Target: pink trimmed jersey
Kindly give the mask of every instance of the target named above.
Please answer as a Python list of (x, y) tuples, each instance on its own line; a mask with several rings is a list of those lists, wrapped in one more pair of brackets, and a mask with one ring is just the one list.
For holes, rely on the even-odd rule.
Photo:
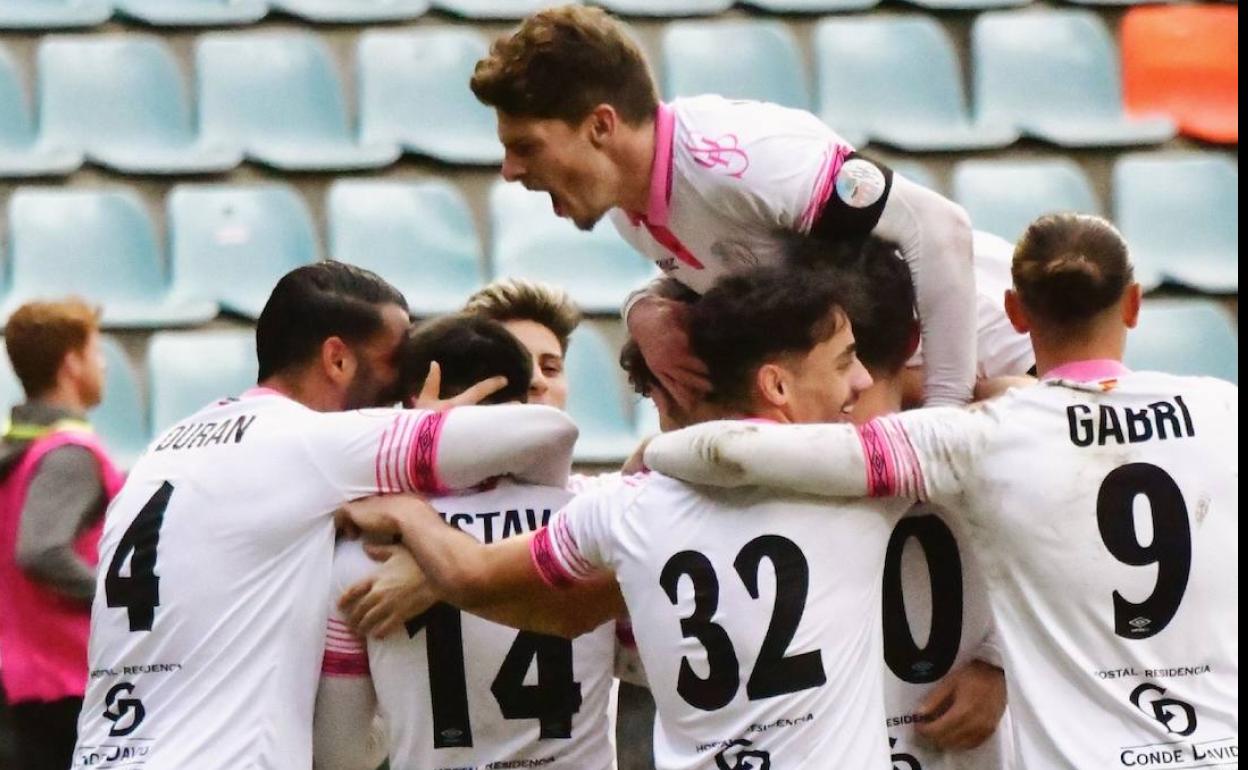
[(100, 549), (99, 585), (92, 611), (88, 687), (79, 723), (74, 769), (183, 770), (200, 767), (281, 770), (311, 767), (313, 708), (324, 646), (334, 534), (332, 512), (346, 501), (378, 493), (437, 489), (441, 486), (439, 446), (461, 413), (384, 410), (331, 413), (316, 412), (272, 391), (256, 389), (240, 399), (217, 402), (184, 419), (155, 440), (140, 459), (107, 514)]
[(665, 770), (726, 767), (827, 768), (888, 768), (889, 756), (883, 703), (880, 576), (890, 532), (907, 504), (868, 502), (838, 505), (834, 515), (826, 502), (753, 490), (700, 490), (664, 476), (628, 477), (575, 498), (534, 540), (533, 559), (546, 581), (566, 585), (602, 568), (614, 572), (626, 599), (638, 648), (658, 710), (655, 732), (655, 767)]
[[(325, 675), (370, 675), (387, 731), (390, 768), (394, 770), (451, 770), (457, 768), (548, 768), (552, 770), (612, 770), (615, 758), (607, 712), (612, 693), (616, 625), (610, 622), (573, 640), (514, 630), (441, 604), (392, 635), (363, 645), (349, 634), (339, 617), (331, 617), (324, 668)], [(487, 543), (537, 530), (573, 496), (566, 489), (502, 482), (488, 491), (432, 499), (431, 504), (455, 527)], [(334, 597), (377, 569), (356, 541), (339, 544), (334, 559)]]

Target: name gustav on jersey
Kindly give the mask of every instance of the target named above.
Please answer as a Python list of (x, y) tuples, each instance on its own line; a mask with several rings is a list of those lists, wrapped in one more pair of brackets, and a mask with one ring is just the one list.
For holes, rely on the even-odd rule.
[(1194, 427), (1191, 415), (1182, 397), (1177, 395), (1171, 399), (1158, 401), (1137, 409), (1100, 404), (1095, 407), (1087, 404), (1074, 404), (1066, 407), (1070, 440), (1076, 447), (1103, 446), (1110, 442), (1123, 444), (1194, 436)]
[(220, 422), (203, 422), (183, 424), (175, 427), (162, 437), (153, 450), (157, 452), (168, 450), (196, 449), (208, 446), (215, 446), (223, 443), (238, 444), (242, 442), (248, 430), (257, 418), (252, 414), (245, 414)]
[[(474, 522), (480, 522), (482, 529), (482, 542), (487, 544), (521, 534), (534, 531), (546, 525), (552, 514), (552, 510), (548, 508), (537, 509), (525, 508), (473, 513), (458, 512), (452, 513), (440, 512), (443, 519), (456, 528), (468, 534), (474, 534), (473, 526)], [(495, 532), (496, 524), (501, 517), (502, 529), (501, 535)]]

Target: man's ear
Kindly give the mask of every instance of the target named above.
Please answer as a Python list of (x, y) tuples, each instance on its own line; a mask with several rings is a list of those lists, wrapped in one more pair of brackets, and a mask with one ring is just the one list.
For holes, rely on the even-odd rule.
[(1026, 334), (1030, 332), (1030, 321), (1019, 297), (1013, 289), (1006, 289), (1004, 296), (1004, 307), (1006, 315), (1014, 329), (1021, 334)]
[(354, 352), (340, 337), (331, 336), (322, 343), (320, 361), (322, 372), (330, 381), (345, 388), (353, 380), (358, 364)]
[(790, 392), (790, 385), (788, 381), (788, 373), (779, 365), (772, 363), (765, 363), (757, 370), (754, 380), (756, 395), (764, 404), (779, 408), (788, 404)]
[(589, 140), (594, 147), (600, 148), (609, 142), (614, 136), (620, 124), (619, 115), (611, 105), (605, 104), (600, 104), (592, 110), (586, 119)]

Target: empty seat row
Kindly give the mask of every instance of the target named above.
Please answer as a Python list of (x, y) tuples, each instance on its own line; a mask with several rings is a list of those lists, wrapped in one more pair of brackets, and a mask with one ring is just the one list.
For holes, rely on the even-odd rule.
[[(195, 47), (194, 101), (171, 49), (156, 36), (49, 37), (37, 49), (35, 111), (27, 108), (21, 73), (13, 57), (0, 46), (0, 177), (69, 174), (87, 160), (126, 173), (184, 174), (225, 172), (247, 159), (283, 170), (343, 170), (384, 167), (405, 151), (457, 164), (497, 164), (502, 157), (491, 111), (478, 103), (466, 86), (476, 61), (487, 52), (486, 37), (465, 27), (407, 31), (371, 31), (360, 36), (355, 49), (359, 126), (348, 114), (336, 63), (320, 37), (310, 33), (214, 33), (201, 36)], [(817, 97), (811, 96), (798, 47), (789, 26), (780, 22), (671, 23), (663, 33), (663, 79), (668, 97), (704, 93), (768, 100), (814, 110), (855, 145), (878, 141), (907, 151), (968, 150), (1003, 147), (1025, 135), (1069, 147), (1160, 143), (1175, 135), (1175, 121), (1206, 138), (1237, 142), (1237, 55), (1223, 64), (1234, 74), (1219, 78), (1196, 66), (1205, 89), (1186, 88), (1167, 102), (1163, 78), (1134, 78), (1150, 84), (1130, 103), (1152, 114), (1140, 117), (1125, 113), (1115, 45), (1103, 22), (1089, 11), (1029, 11), (983, 14), (972, 27), (974, 110), (968, 107), (958, 54), (942, 24), (927, 16), (837, 18), (820, 21), (814, 32)]]
[[(1177, 126), (1200, 139), (1236, 143), (1238, 134), (1237, 6), (1186, 6), (1178, 8), (1132, 9), (1123, 25), (1123, 76), (1118, 49), (1106, 24), (1093, 12), (1048, 10), (984, 13), (973, 22), (971, 36), (972, 108), (963, 87), (963, 68), (950, 32), (932, 16), (916, 15), (827, 18), (813, 27), (814, 94), (808, 87), (800, 50), (789, 26), (781, 22), (669, 23), (662, 36), (665, 93), (668, 97), (706, 93), (770, 101), (814, 111), (854, 144), (877, 142), (913, 152), (984, 149), (1007, 146), (1023, 136), (1067, 147), (1145, 145), (1172, 139)], [(1123, 77), (1133, 89), (1124, 103)]]
[[(96, 26), (115, 16), (156, 26), (215, 26), (255, 24), (271, 13), (282, 13), (316, 23), (370, 23), (415, 20), (433, 9), (474, 20), (519, 19), (551, 3), (541, 0), (5, 0), (0, 6), (0, 29), (54, 29)], [(594, 0), (593, 4), (625, 16), (660, 17), (705, 16), (720, 14), (736, 6), (776, 14), (845, 12), (873, 8), (882, 0), (663, 0)], [(1029, 4), (1032, 0), (907, 0), (915, 5), (932, 10), (966, 10), (1019, 7)], [(1067, 0), (1075, 4), (1111, 6), (1142, 4), (1152, 0)]]
[(587, 234), (553, 215), (548, 196), (499, 182), (491, 193), (492, 269), (487, 269), (470, 210), (456, 187), (444, 181), (409, 182), (341, 181), (333, 184), (327, 197), (327, 249), (322, 251), (314, 222), (301, 196), (288, 186), (180, 185), (165, 200), (167, 247), (162, 247), (144, 202), (129, 189), (21, 188), (12, 195), (7, 204), (7, 295), (0, 306), (4, 319), (16, 305), (33, 297), (77, 293), (103, 305), (103, 323), (110, 328), (175, 326), (204, 323), (223, 311), (254, 318), (277, 279), (290, 269), (326, 256), (366, 266), (388, 276), (407, 295), (415, 313), (426, 315), (452, 310), (490, 275), (516, 275), (564, 283), (587, 312), (615, 313), (630, 290), (654, 276), (653, 266), (630, 249), (606, 221)]
[[(117, 459), (128, 467), (150, 441), (179, 420), (218, 398), (236, 396), (257, 382), (254, 331), (230, 329), (188, 332), (159, 332), (149, 339), (144, 357), (145, 371), (141, 378), (119, 340), (106, 335), (101, 341), (107, 364), (104, 401), (89, 417)], [(582, 430), (575, 456), (585, 462), (613, 462), (628, 456), (636, 446), (641, 425), (648, 425), (648, 416), (635, 408), (636, 398), (628, 391), (610, 342), (601, 331), (588, 324), (577, 330), (568, 349), (567, 370), (570, 387), (569, 412)], [(0, 407), (7, 417), (8, 409), (24, 397), (6, 356), (0, 356)]]

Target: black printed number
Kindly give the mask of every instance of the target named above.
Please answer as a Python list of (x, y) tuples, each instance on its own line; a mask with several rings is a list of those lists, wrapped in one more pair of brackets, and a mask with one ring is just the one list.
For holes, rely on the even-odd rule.
[[(159, 583), (160, 579), (154, 572), (157, 559), (157, 552), (164, 515), (174, 488), (167, 480), (147, 502), (122, 536), (105, 576), (104, 587), (107, 606), (111, 608), (126, 608), (130, 632), (150, 631), (153, 625), (155, 608), (160, 604)], [(130, 564), (128, 577), (120, 574), (128, 556)]]
[[(956, 538), (939, 516), (929, 514), (902, 518), (896, 526), (887, 547), (883, 587), (883, 634), (885, 661), (899, 679), (912, 683), (929, 683), (939, 680), (953, 667), (961, 641), (964, 608), (962, 566)], [(926, 644), (921, 648), (916, 644), (906, 613), (902, 579), (902, 557), (906, 544), (912, 538), (922, 547), (927, 565), (931, 588), (931, 625)]]
[[(1147, 639), (1161, 632), (1177, 613), (1188, 583), (1191, 564), (1191, 535), (1187, 508), (1180, 489), (1170, 475), (1157, 466), (1146, 463), (1131, 463), (1117, 468), (1106, 477), (1100, 488), (1097, 501), (1097, 522), (1102, 539), (1111, 555), (1119, 561), (1132, 566), (1158, 565), (1156, 583), (1150, 595), (1138, 604), (1129, 600), (1116, 589), (1113, 593), (1115, 634), (1126, 639)], [(1134, 503), (1139, 494), (1147, 499), (1152, 521), (1152, 536), (1149, 546), (1142, 545), (1135, 526)]]
[[(504, 719), (539, 719), (541, 739), (571, 738), (572, 718), (580, 709), (582, 701), (581, 685), (574, 680), (571, 640), (527, 632), (519, 632), (491, 686)], [(410, 638), (425, 629), (435, 748), (472, 747), (473, 740), (467, 695), (461, 612), (449, 605), (438, 604), (408, 623), (406, 627)], [(537, 685), (526, 685), (523, 680), (535, 659), (537, 667)]]
[[(819, 650), (789, 656), (785, 655), (803, 616), (809, 585), (809, 569), (804, 555), (795, 543), (781, 536), (765, 535), (751, 541), (744, 546), (734, 561), (734, 568), (752, 598), (759, 598), (758, 574), (763, 559), (770, 561), (776, 575), (776, 599), (771, 619), (753, 671), (747, 682), (746, 693), (749, 700), (758, 700), (821, 686), (827, 681)], [(705, 711), (714, 711), (727, 705), (737, 693), (740, 683), (739, 662), (731, 640), (724, 629), (711, 620), (718, 608), (719, 582), (712, 564), (703, 553), (683, 550), (671, 557), (661, 571), (660, 584), (673, 604), (679, 604), (679, 585), (682, 577), (688, 577), (694, 589), (694, 609), (689, 616), (680, 620), (682, 636), (697, 640), (706, 651), (707, 677), (698, 676), (687, 657), (683, 658), (678, 676), (677, 691), (690, 705)]]

